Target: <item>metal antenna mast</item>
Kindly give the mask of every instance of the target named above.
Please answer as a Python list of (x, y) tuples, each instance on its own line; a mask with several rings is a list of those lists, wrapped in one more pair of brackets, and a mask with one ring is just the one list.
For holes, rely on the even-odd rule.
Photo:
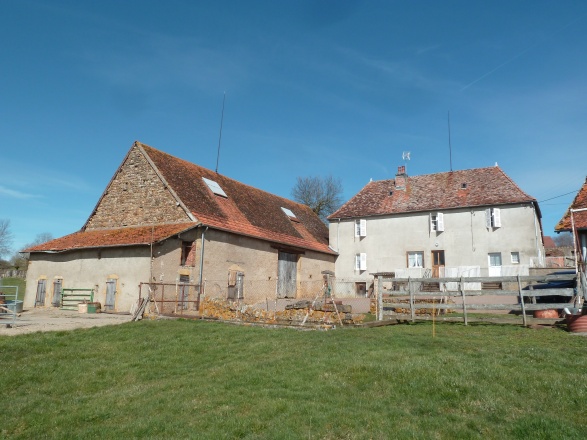
[(450, 165), (450, 169), (451, 173), (453, 171), (452, 164), (452, 154), (451, 139), (450, 120), (450, 111), (448, 111), (448, 131), (449, 151)]
[(217, 159), (215, 172), (218, 173), (218, 167), (220, 151), (223, 123), (223, 119), (225, 103), (226, 92), (224, 92), (222, 109), (220, 129), (218, 146), (217, 153)]

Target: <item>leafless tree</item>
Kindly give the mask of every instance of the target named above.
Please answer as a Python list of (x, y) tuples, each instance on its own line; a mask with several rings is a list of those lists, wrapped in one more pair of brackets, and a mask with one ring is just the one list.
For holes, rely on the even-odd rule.
[(569, 246), (572, 247), (573, 245), (573, 237), (571, 233), (569, 232), (563, 232), (553, 237), (553, 241), (554, 241), (557, 247)]
[[(12, 265), (16, 268), (25, 268), (27, 265), (30, 257), (30, 253), (26, 253), (16, 252), (12, 257), (10, 261)], [(52, 240), (53, 238), (52, 234), (48, 232), (38, 233), (33, 241), (24, 245), (21, 249), (26, 249), (46, 242)]]
[(339, 178), (335, 178), (331, 175), (323, 178), (317, 177), (297, 177), (297, 181), (291, 193), (293, 199), (297, 202), (308, 206), (325, 222), (327, 222), (326, 218), (340, 207), (342, 203), (342, 184)]
[(0, 256), (11, 253), (12, 238), (12, 234), (10, 230), (10, 220), (4, 220), (0, 219)]

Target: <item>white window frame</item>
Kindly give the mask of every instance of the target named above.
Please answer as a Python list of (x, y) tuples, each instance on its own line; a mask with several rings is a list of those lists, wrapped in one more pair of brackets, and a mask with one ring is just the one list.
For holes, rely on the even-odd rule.
[[(488, 259), (489, 267), (501, 267), (503, 263), (501, 252), (493, 252), (488, 254)], [(493, 263), (492, 259), (499, 260), (499, 264), (491, 264)]]
[(520, 253), (518, 252), (511, 252), (510, 255), (511, 259), (511, 263), (514, 264), (520, 264)]
[(367, 254), (365, 253), (359, 253), (355, 255), (355, 270), (358, 271), (363, 271), (367, 270)]
[(501, 210), (498, 208), (488, 208), (485, 210), (486, 216), (486, 226), (488, 229), (491, 228), (498, 228), (502, 226), (501, 223)]
[(355, 220), (355, 229), (354, 227), (355, 233), (355, 237), (365, 237), (367, 234), (367, 223), (366, 219), (357, 219), (359, 220)]
[(443, 232), (444, 230), (444, 223), (443, 214), (442, 212), (439, 212), (435, 213), (431, 213), (430, 216), (430, 231), (432, 232), (436, 231), (439, 232)]
[[(408, 251), (407, 254), (407, 264), (408, 268), (423, 268), (424, 266), (424, 252), (422, 251)], [(414, 263), (414, 265), (411, 264)]]

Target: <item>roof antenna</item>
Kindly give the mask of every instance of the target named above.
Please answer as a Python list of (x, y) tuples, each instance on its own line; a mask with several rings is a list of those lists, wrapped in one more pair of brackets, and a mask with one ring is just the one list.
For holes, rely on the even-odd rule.
[(453, 171), (452, 164), (452, 154), (451, 139), (450, 120), (450, 111), (448, 111), (448, 133), (449, 149), (450, 169), (451, 173)]
[(217, 153), (217, 159), (215, 172), (218, 174), (218, 167), (220, 151), (223, 123), (223, 119), (225, 102), (226, 92), (224, 92), (222, 109), (220, 129), (218, 146)]

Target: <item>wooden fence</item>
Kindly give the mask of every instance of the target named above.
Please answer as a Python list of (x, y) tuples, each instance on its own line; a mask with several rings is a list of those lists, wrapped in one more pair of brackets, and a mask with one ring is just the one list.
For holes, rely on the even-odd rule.
[[(396, 278), (377, 275), (377, 320), (383, 320), (385, 315), (394, 314), (393, 309), (409, 309), (412, 322), (416, 320), (416, 310), (421, 309), (448, 310), (462, 310), (465, 326), (468, 322), (467, 313), (472, 310), (479, 310), (483, 311), (498, 310), (521, 312), (523, 324), (527, 325), (527, 312), (539, 310), (571, 308), (573, 298), (577, 296), (586, 296), (585, 283), (577, 274), (496, 277), (427, 278)], [(554, 296), (569, 299), (565, 302), (539, 303), (535, 299)], [(511, 303), (492, 303), (481, 298), (489, 296), (518, 301)], [(473, 298), (477, 299), (474, 303), (469, 299)], [(492, 287), (484, 290), (483, 286)], [(576, 287), (565, 287), (569, 284)]]

